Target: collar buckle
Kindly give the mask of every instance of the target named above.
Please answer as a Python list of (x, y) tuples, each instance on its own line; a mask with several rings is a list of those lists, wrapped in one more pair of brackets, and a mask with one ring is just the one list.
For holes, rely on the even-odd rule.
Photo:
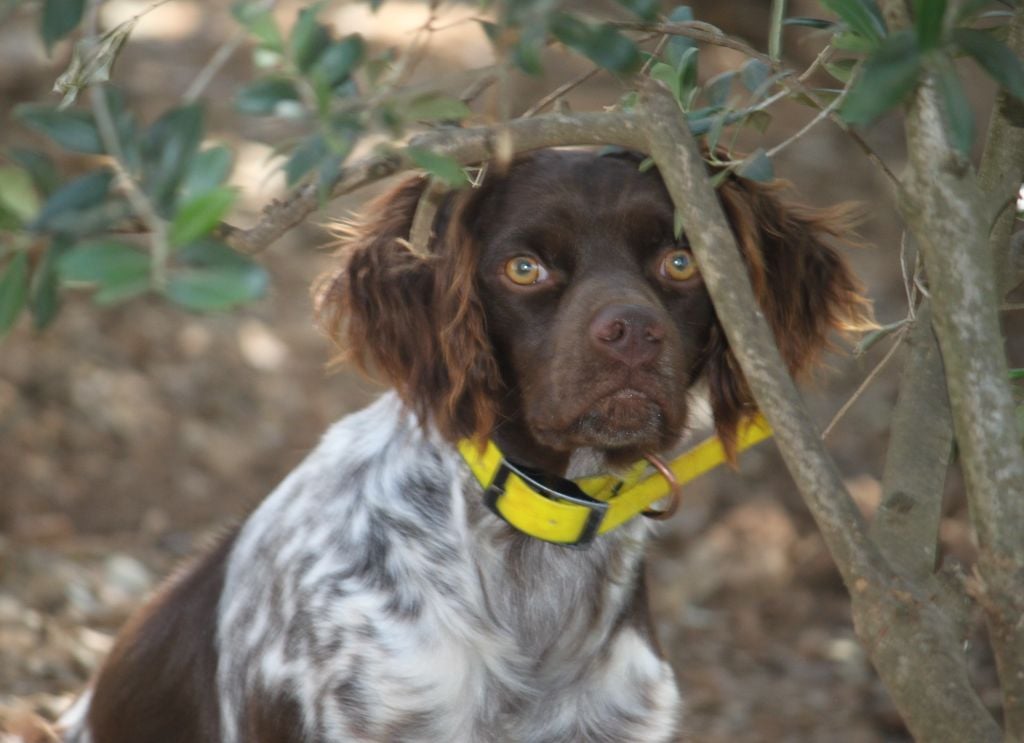
[(506, 484), (510, 476), (514, 475), (533, 491), (546, 499), (560, 503), (570, 504), (586, 508), (588, 512), (586, 520), (579, 534), (573, 541), (563, 542), (549, 542), (562, 546), (576, 548), (585, 548), (595, 539), (609, 507), (609, 503), (588, 496), (575, 482), (513, 463), (503, 457), (489, 487), (484, 491), (483, 500), (488, 509), (514, 528), (521, 531), (501, 510), (500, 500), (505, 491)]

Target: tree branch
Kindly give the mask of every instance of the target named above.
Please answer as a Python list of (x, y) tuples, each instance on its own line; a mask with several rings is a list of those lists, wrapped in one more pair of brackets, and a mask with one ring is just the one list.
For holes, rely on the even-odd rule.
[(747, 280), (746, 271), (738, 250), (727, 248), (736, 243), (713, 189), (708, 182), (706, 168), (700, 153), (674, 102), (660, 88), (649, 82), (641, 91), (651, 153), (680, 213), (704, 279), (730, 342), (760, 405), (775, 431), (776, 440), (800, 489), (808, 494), (808, 503), (835, 557), (841, 573), (851, 590), (860, 580), (884, 580), (888, 572), (880, 555), (868, 540), (866, 526), (825, 449), (787, 371)]
[(936, 567), (936, 551), (943, 490), (953, 445), (953, 433), (942, 361), (932, 328), (930, 303), (926, 300), (917, 310), (917, 315), (907, 340), (909, 352), (904, 368), (896, 407), (894, 411), (883, 479), (883, 497), (871, 529), (871, 535), (891, 564), (912, 581), (923, 583), (931, 579)]
[(855, 626), (914, 735), (921, 740), (957, 743), (967, 740), (996, 743), (1002, 734), (971, 687), (955, 627), (943, 611), (888, 567), (875, 545), (868, 539), (867, 529), (802, 404), (753, 295), (742, 258), (709, 180), (700, 153), (671, 95), (649, 82), (640, 94), (651, 152), (681, 215), (717, 313), (759, 405), (773, 427), (778, 446), (852, 594)]
[[(624, 113), (581, 113), (577, 114), (552, 114), (510, 121), (499, 128), (509, 133), (514, 153), (549, 147), (575, 145), (614, 145), (643, 150), (644, 138), (633, 114)], [(311, 183), (297, 188), (283, 200), (275, 201), (266, 207), (258, 223), (245, 230), (223, 224), (217, 235), (234, 249), (251, 254), (262, 250), (317, 209), (321, 204), (317, 184)], [(409, 143), (409, 147), (424, 148), (452, 157), (465, 164), (480, 162), (494, 155), (497, 127), (477, 127), (465, 129), (441, 129), (416, 136)], [(329, 198), (335, 198), (387, 177), (416, 167), (402, 148), (388, 154), (372, 156), (341, 168), (330, 185)]]
[[(990, 119), (985, 148), (979, 168), (979, 184), (993, 212), (990, 216), (993, 221), (989, 242), (997, 269), (1000, 290), (1003, 294), (1013, 288), (1018, 279), (1018, 273), (1010, 263), (1010, 236), (1015, 216), (1014, 202), (1024, 177), (1024, 103), (1008, 95), (1005, 90), (1000, 90)], [(1024, 56), (1024, 6), (1017, 9), (1011, 21), (1008, 44), (1018, 57)]]
[[(979, 543), (978, 568), (985, 594), (983, 604), (1002, 685), (1008, 740), (1024, 739), (1024, 622), (1024, 543), (1019, 536), (1024, 532), (1024, 454), (1017, 434), (1014, 405), (998, 318), (999, 295), (995, 259), (989, 247), (991, 216), (981, 185), (967, 161), (950, 145), (933, 79), (926, 79), (918, 88), (908, 110), (906, 122), (909, 162), (898, 205), (921, 249), (930, 280), (935, 329), (943, 357), (957, 441), (960, 447), (972, 517)], [(900, 0), (884, 0), (886, 12), (894, 18), (907, 9)]]

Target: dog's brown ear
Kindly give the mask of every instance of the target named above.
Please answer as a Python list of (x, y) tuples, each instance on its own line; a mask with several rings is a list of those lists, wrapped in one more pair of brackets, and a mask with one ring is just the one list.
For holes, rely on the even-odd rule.
[(418, 254), (408, 242), (411, 226), (427, 180), (419, 177), (406, 180), (365, 207), (363, 219), (343, 225), (339, 241), (341, 265), (321, 278), (314, 287), (318, 323), (340, 347), (338, 359), (351, 361), (369, 374), (382, 377), (423, 420), (431, 419), (442, 433), (452, 441), (465, 436), (487, 435), (493, 425), (500, 379), (486, 330), (475, 282), (476, 246), (462, 216), (474, 196), (467, 191), (446, 195), (434, 221), (434, 233), (426, 254)]
[[(815, 210), (787, 205), (778, 196), (781, 185), (766, 185), (732, 177), (720, 186), (720, 197), (747, 264), (755, 295), (772, 329), (782, 357), (795, 377), (810, 368), (827, 343), (831, 330), (846, 332), (874, 327), (870, 303), (863, 295), (863, 288), (839, 253), (827, 241), (849, 233), (852, 224), (848, 208)], [(744, 377), (720, 326), (715, 326), (708, 348), (707, 375), (717, 433), (733, 459), (737, 426), (741, 419), (756, 409)]]

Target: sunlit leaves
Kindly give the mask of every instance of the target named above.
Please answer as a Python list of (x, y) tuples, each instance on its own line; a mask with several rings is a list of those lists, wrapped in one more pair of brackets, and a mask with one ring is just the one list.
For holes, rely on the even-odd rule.
[(201, 193), (182, 204), (175, 215), (170, 227), (169, 238), (172, 245), (184, 245), (208, 234), (229, 211), (237, 196), (237, 192), (234, 188), (220, 187)]
[(422, 148), (410, 147), (407, 151), (409, 156), (415, 164), (451, 188), (457, 188), (468, 184), (468, 179), (464, 169), (459, 162), (448, 156)]
[(36, 214), (39, 208), (39, 201), (30, 174), (22, 168), (8, 166), (0, 168), (0, 228), (4, 227), (4, 222), (10, 220), (12, 226), (25, 224)]
[(401, 111), (406, 120), (417, 121), (459, 121), (469, 116), (471, 112), (467, 105), (462, 101), (456, 98), (438, 93), (428, 93), (414, 97), (401, 105)]
[(181, 187), (181, 194), (183, 198), (191, 198), (202, 194), (215, 188), (224, 182), (230, 173), (233, 162), (233, 155), (230, 149), (222, 145), (217, 145), (206, 149), (196, 154), (190, 163)]

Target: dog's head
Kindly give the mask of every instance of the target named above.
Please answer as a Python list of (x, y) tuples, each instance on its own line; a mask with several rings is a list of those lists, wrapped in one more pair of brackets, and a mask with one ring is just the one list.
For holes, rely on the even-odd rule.
[[(425, 180), (413, 177), (371, 204), (364, 219), (348, 229), (342, 267), (327, 277), (318, 290), (320, 319), (355, 361), (384, 375), (409, 405), (451, 439), (490, 435), (498, 428), (520, 448), (566, 453), (578, 447), (596, 447), (618, 462), (669, 448), (686, 426), (689, 390), (702, 377), (707, 379), (717, 432), (731, 453), (739, 419), (754, 411), (751, 396), (721, 328), (685, 237), (674, 238), (673, 205), (656, 170), (640, 171), (635, 155), (603, 156), (577, 151), (545, 151), (518, 159), (503, 175), (488, 174), (482, 186), (448, 195), (437, 214), (428, 255), (417, 255), (406, 242)], [(871, 311), (846, 263), (824, 240), (844, 228), (837, 215), (785, 207), (772, 188), (731, 177), (718, 190), (746, 260), (755, 292), (793, 374), (808, 369), (831, 331), (867, 325)]]

